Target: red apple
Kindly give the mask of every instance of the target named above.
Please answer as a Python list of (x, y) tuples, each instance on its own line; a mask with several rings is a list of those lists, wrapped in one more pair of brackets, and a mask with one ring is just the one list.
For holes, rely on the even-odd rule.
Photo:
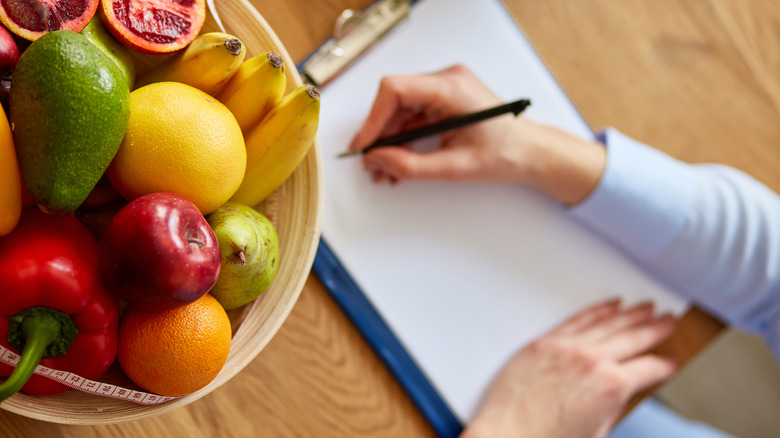
[(0, 26), (0, 75), (4, 75), (13, 70), (20, 57), (20, 51), (11, 33), (4, 27)]
[(170, 193), (152, 193), (135, 199), (118, 211), (103, 232), (99, 245), (101, 259), (100, 264), (101, 276), (106, 287), (118, 297), (131, 305), (148, 310), (161, 310), (192, 302), (208, 292), (216, 282), (219, 274), (221, 256), (216, 236), (196, 206), (186, 198)]

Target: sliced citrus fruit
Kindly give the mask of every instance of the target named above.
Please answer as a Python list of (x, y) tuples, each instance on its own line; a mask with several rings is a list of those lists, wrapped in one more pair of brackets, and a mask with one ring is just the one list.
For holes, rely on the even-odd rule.
[(22, 38), (33, 41), (48, 32), (58, 30), (72, 30), (78, 33), (83, 29), (96, 13), (99, 0), (34, 0), (28, 1), (0, 0), (0, 21), (7, 29)]
[(174, 52), (188, 45), (199, 33), (205, 21), (206, 13), (206, 7), (205, 0), (101, 0), (101, 11), (104, 22), (111, 33), (119, 40), (128, 46), (143, 53), (158, 54)]

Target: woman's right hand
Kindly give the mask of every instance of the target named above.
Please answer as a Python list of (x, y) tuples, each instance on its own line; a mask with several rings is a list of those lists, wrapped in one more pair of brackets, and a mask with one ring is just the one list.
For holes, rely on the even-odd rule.
[[(528, 184), (567, 203), (574, 203), (585, 197), (595, 186), (603, 170), (606, 155), (602, 146), (581, 140), (553, 128), (535, 123), (522, 116), (516, 117), (508, 114), (443, 134), (440, 148), (426, 152), (412, 151), (407, 144), (373, 149), (363, 156), (363, 164), (377, 182), (388, 181), (392, 183), (416, 179), (505, 183), (518, 182)], [(487, 109), (503, 102), (467, 67), (457, 65), (440, 71), (422, 75), (385, 77), (381, 82), (371, 110), (349, 147), (351, 151), (361, 150), (380, 138), (461, 115)]]

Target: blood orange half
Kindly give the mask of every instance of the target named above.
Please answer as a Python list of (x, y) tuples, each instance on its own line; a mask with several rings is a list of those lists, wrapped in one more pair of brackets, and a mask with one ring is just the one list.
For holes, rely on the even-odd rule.
[(58, 30), (72, 30), (79, 33), (94, 16), (97, 10), (99, 0), (32, 0), (28, 1), (8, 0), (0, 0), (0, 21), (10, 31), (22, 38), (32, 41), (48, 32)]
[(169, 53), (180, 49), (188, 45), (199, 33), (204, 23), (206, 15), (206, 7), (205, 0), (101, 0), (101, 9), (103, 20), (110, 32), (118, 39), (128, 46), (140, 52), (155, 54)]

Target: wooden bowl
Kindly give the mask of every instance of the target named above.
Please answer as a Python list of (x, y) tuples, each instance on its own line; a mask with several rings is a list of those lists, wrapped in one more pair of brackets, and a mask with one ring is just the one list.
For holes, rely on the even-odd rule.
[[(280, 243), (280, 265), (275, 279), (269, 290), (248, 306), (228, 312), (234, 333), (229, 358), (220, 373), (209, 385), (197, 392), (158, 405), (148, 406), (73, 390), (52, 396), (38, 397), (17, 393), (3, 402), (0, 406), (5, 410), (28, 417), (63, 424), (106, 424), (141, 419), (165, 413), (193, 402), (215, 390), (241, 371), (270, 341), (291, 311), (309, 274), (319, 240), (321, 225), (322, 174), (319, 144), (316, 140), (314, 146), (298, 169), (270, 198), (256, 208), (268, 215), (276, 227)], [(278, 38), (260, 14), (245, 0), (219, 0), (217, 12), (227, 33), (237, 36), (247, 46), (247, 57), (273, 50), (283, 55), (289, 91), (302, 83), (294, 64)], [(138, 389), (125, 375), (116, 363), (98, 381), (133, 389)], [(142, 71), (165, 58), (139, 55), (138, 70)], [(202, 32), (219, 31), (216, 21), (209, 15)]]

